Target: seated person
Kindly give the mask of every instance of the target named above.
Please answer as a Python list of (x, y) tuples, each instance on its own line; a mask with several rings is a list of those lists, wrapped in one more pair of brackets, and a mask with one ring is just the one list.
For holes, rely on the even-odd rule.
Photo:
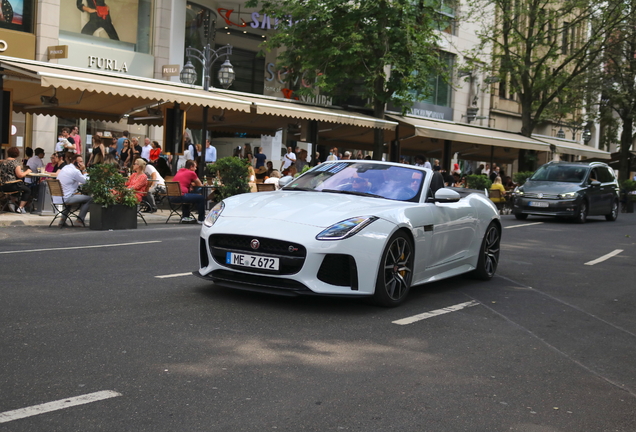
[(130, 189), (135, 190), (135, 194), (138, 202), (140, 202), (146, 194), (147, 181), (147, 177), (144, 171), (146, 167), (146, 162), (140, 158), (135, 160), (133, 164), (133, 172), (126, 182), (126, 187)]
[(26, 214), (25, 207), (31, 196), (31, 189), (23, 181), (27, 175), (31, 173), (31, 169), (22, 170), (22, 162), (17, 159), (21, 153), (19, 147), (10, 147), (7, 151), (7, 159), (0, 163), (0, 187), (3, 192), (18, 192), (18, 196), (19, 206), (15, 208), (16, 213)]
[(281, 176), (280, 172), (277, 170), (272, 170), (271, 175), (270, 177), (266, 179), (263, 183), (266, 184), (273, 184), (275, 185), (277, 190), (280, 188), (279, 183)]
[(198, 213), (198, 223), (203, 223), (205, 216), (205, 199), (203, 195), (196, 193), (192, 193), (190, 190), (191, 186), (198, 187), (202, 187), (203, 186), (196, 173), (197, 171), (197, 165), (195, 161), (187, 160), (183, 169), (182, 167), (174, 177), (173, 181), (179, 182), (183, 196), (179, 197), (171, 197), (170, 200), (176, 203), (183, 203), (183, 215), (182, 222), (190, 222), (194, 221), (194, 218), (190, 216), (190, 208), (189, 204), (196, 204)]
[(505, 196), (505, 189), (502, 183), (501, 177), (497, 176), (494, 181), (490, 189), (491, 190), (499, 190), (501, 193), (502, 198), (489, 198), (495, 203), (501, 203), (506, 201)]
[[(57, 176), (61, 186), (65, 205), (81, 204), (79, 216), (77, 221), (83, 224), (91, 202), (91, 197), (77, 193), (80, 185), (85, 184), (87, 180), (85, 168), (82, 155), (72, 153), (70, 159), (71, 163), (64, 166), (59, 172)], [(62, 218), (60, 226), (64, 226), (68, 215), (67, 208), (62, 213)], [(61, 197), (54, 197), (54, 203), (58, 204), (62, 204)]]

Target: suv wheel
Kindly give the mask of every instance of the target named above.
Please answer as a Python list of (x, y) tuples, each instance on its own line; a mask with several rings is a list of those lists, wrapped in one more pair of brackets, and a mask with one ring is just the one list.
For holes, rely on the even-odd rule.
[(617, 200), (614, 200), (610, 214), (605, 215), (606, 220), (609, 221), (614, 221), (617, 219), (618, 213), (618, 208), (619, 204)]
[(575, 218), (576, 223), (583, 224), (586, 222), (588, 212), (586, 200), (582, 201), (578, 210), (577, 216)]

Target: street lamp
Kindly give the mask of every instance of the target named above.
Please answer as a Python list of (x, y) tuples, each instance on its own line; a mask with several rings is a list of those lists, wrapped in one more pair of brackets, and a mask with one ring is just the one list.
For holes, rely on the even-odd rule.
[(566, 137), (565, 133), (562, 128), (560, 128), (556, 135), (556, 137), (561, 139), (565, 139)]
[(583, 140), (586, 145), (591, 141), (592, 135), (592, 134), (590, 130), (586, 128), (583, 132), (582, 136), (583, 138)]
[[(232, 46), (228, 44), (216, 50), (211, 49), (210, 44), (207, 44), (203, 51), (190, 47), (186, 48), (186, 56), (188, 60), (180, 74), (180, 78), (181, 82), (192, 86), (197, 80), (197, 73), (190, 59), (195, 59), (201, 63), (203, 72), (202, 85), (204, 91), (210, 90), (210, 80), (213, 64), (224, 56), (225, 60), (220, 69), (217, 77), (222, 87), (226, 89), (230, 87), (235, 78), (235, 73), (232, 65), (229, 60), (229, 57), (232, 53)], [(203, 108), (201, 164), (199, 162), (198, 173), (199, 177), (203, 179), (205, 167), (205, 147), (208, 137), (207, 125), (208, 109), (209, 108), (206, 104)]]

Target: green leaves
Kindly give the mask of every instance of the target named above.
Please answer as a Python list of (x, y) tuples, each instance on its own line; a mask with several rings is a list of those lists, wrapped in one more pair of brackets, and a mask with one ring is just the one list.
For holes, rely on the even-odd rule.
[(85, 193), (91, 196), (94, 202), (105, 207), (117, 204), (121, 204), (132, 207), (136, 206), (138, 202), (133, 190), (129, 189), (125, 186), (126, 180), (120, 173), (117, 166), (108, 164), (98, 164), (88, 169), (89, 180), (82, 188)]
[(235, 195), (250, 192), (250, 188), (248, 182), (248, 171), (249, 161), (235, 157), (226, 157), (218, 159), (214, 164), (208, 164), (207, 168), (208, 172), (214, 175), (218, 175), (221, 184), (217, 188), (217, 193), (220, 200)]

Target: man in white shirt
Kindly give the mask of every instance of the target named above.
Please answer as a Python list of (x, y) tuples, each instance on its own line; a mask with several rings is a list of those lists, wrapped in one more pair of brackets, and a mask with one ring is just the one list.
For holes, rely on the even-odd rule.
[[(87, 180), (83, 157), (80, 155), (75, 154), (70, 157), (70, 163), (62, 168), (59, 172), (57, 178), (60, 182), (64, 198), (65, 205), (81, 204), (78, 220), (83, 226), (86, 215), (89, 210), (89, 206), (92, 200), (90, 196), (78, 194), (77, 192), (80, 185), (85, 184)], [(68, 215), (68, 210), (64, 209), (60, 226), (64, 226)], [(54, 204), (62, 204), (61, 197), (54, 197)]]
[[(34, 156), (28, 159), (27, 164), (28, 168), (30, 168), (33, 173), (38, 173), (40, 168), (46, 167), (43, 160), (45, 153), (43, 149), (38, 147), (34, 152)], [(34, 180), (28, 177), (24, 180), (27, 184), (35, 182)]]
[(144, 142), (144, 146), (142, 147), (141, 154), (141, 158), (146, 160), (150, 160), (150, 151), (152, 148), (151, 141), (149, 138), (145, 138)]
[(217, 152), (215, 147), (211, 145), (210, 141), (208, 138), (206, 141), (205, 159), (205, 163), (207, 164), (216, 162), (217, 156)]
[(144, 173), (148, 176), (149, 180), (154, 180), (152, 185), (148, 193), (143, 197), (149, 204), (151, 209), (150, 212), (153, 213), (157, 211), (156, 203), (154, 197), (154, 193), (158, 191), (160, 192), (165, 192), (165, 182), (164, 178), (163, 178), (152, 164), (148, 163), (144, 169)]
[(286, 176), (290, 166), (296, 161), (296, 155), (292, 152), (292, 147), (288, 147), (287, 149), (287, 153), (284, 157), (283, 162), (281, 165), (281, 170)]

